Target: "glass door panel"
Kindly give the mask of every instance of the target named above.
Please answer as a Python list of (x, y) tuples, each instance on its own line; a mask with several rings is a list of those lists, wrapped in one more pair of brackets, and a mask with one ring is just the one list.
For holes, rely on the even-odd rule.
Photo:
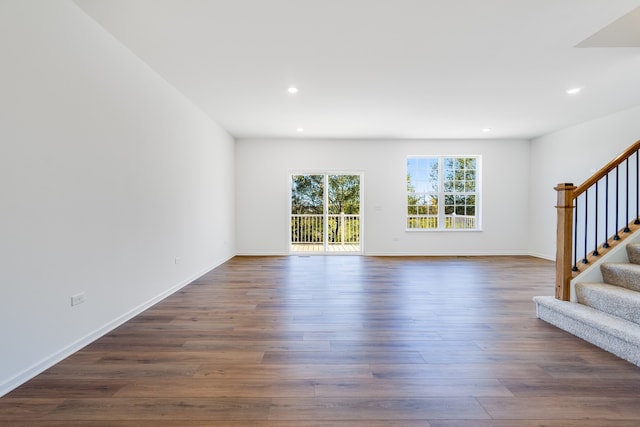
[(325, 234), (324, 219), (324, 187), (324, 175), (293, 175), (291, 182), (291, 247), (293, 251), (307, 252), (324, 251)]
[(360, 251), (360, 175), (328, 175), (328, 196), (327, 243), (329, 251)]

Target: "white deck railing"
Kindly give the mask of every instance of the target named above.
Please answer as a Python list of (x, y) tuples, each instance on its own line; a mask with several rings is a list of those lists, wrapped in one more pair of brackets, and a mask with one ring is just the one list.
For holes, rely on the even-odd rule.
[[(474, 229), (476, 226), (476, 216), (454, 215), (445, 215), (445, 229)], [(413, 229), (438, 229), (438, 216), (434, 215), (430, 216), (425, 216), (417, 215), (408, 217), (408, 228)]]
[[(318, 214), (293, 214), (291, 217), (291, 243), (295, 244), (302, 243), (322, 243), (324, 240), (324, 215)], [(327, 215), (328, 238), (328, 243), (343, 243), (356, 244), (360, 243), (360, 215), (338, 214)]]
[(474, 229), (476, 226), (475, 222), (476, 216), (456, 215), (445, 215), (445, 224), (446, 228), (461, 229)]

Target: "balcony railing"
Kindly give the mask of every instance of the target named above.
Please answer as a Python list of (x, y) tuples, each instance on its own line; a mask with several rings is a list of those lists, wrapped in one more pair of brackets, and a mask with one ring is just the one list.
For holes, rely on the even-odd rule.
[[(456, 215), (445, 215), (445, 229), (476, 229), (476, 216)], [(438, 229), (438, 216), (434, 215), (430, 216), (408, 216), (408, 229)]]
[[(325, 226), (324, 215), (318, 214), (295, 214), (291, 216), (291, 244), (319, 244), (324, 242), (324, 228)], [(342, 214), (331, 214), (327, 216), (327, 243), (350, 244), (356, 245), (360, 243), (360, 215)]]

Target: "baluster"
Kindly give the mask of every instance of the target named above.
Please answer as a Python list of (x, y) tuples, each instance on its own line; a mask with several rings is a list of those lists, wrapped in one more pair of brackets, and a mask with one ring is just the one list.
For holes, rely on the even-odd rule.
[(625, 162), (626, 168), (626, 193), (625, 216), (625, 227), (623, 231), (626, 233), (630, 232), (629, 223), (629, 206), (630, 208), (629, 199), (629, 159), (627, 158)]
[(589, 191), (588, 190), (583, 194), (585, 195), (584, 224), (584, 257), (582, 261), (583, 264), (587, 264), (589, 262), (587, 258), (588, 246), (588, 195)]
[(608, 173), (605, 177), (605, 241), (602, 248), (609, 248), (608, 239), (609, 233), (608, 231), (609, 221), (609, 175)]
[(592, 254), (594, 256), (599, 256), (598, 247), (598, 212), (599, 208), (598, 201), (598, 197), (599, 181), (597, 181), (595, 187), (595, 219), (594, 242), (594, 246), (595, 248)]
[(578, 272), (577, 261), (577, 251), (578, 229), (579, 204), (576, 198), (575, 208), (574, 219), (573, 217), (574, 222), (573, 231), (574, 238), (573, 251), (572, 249), (573, 255), (573, 265), (571, 270), (574, 272)]
[(615, 234), (613, 238), (616, 241), (620, 239), (619, 232), (619, 176), (619, 166), (616, 166), (616, 183), (615, 181), (616, 186), (616, 190), (615, 211)]
[(639, 160), (640, 156), (640, 150), (635, 152), (636, 160), (636, 189), (635, 193), (636, 199), (636, 218), (634, 222), (636, 225), (640, 224), (640, 164)]

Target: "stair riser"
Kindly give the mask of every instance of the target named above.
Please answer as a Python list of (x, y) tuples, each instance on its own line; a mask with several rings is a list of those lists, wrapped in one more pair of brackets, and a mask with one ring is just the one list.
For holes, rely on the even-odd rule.
[(629, 264), (602, 264), (601, 269), (604, 282), (609, 284), (623, 287), (635, 291), (640, 291), (640, 266), (632, 266), (636, 268), (631, 268)]
[(640, 244), (630, 244), (626, 246), (627, 253), (629, 260), (630, 263), (636, 264), (640, 264)]
[(613, 294), (605, 289), (600, 289), (596, 287), (582, 286), (579, 283), (576, 287), (576, 296), (579, 303), (618, 317), (625, 319), (640, 325), (640, 302), (636, 295), (632, 298)]

